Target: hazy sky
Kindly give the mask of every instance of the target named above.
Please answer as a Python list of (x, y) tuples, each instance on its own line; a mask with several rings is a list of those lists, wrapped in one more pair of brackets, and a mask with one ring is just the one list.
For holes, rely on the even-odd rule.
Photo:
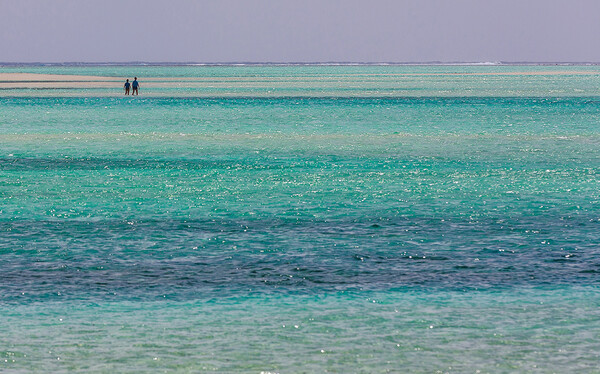
[(595, 0), (12, 0), (0, 0), (0, 62), (106, 62), (143, 61), (166, 62), (400, 62), (455, 61), (583, 61), (600, 62), (600, 1)]

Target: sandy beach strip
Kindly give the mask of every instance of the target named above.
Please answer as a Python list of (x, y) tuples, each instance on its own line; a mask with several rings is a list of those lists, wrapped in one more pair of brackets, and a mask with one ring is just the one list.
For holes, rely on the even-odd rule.
[[(234, 77), (228, 76), (182, 77), (144, 77), (142, 80), (154, 82), (170, 82), (191, 81), (202, 82), (211, 81), (215, 82), (224, 81), (283, 81), (322, 80), (359, 77), (394, 77), (445, 76), (534, 76), (547, 75), (551, 76), (570, 75), (599, 75), (600, 71), (591, 70), (589, 71), (567, 71), (549, 70), (547, 71), (511, 71), (501, 72), (497, 71), (487, 72), (436, 72), (376, 73), (353, 73), (325, 75), (319, 74), (310, 74), (302, 77), (274, 76), (267, 76), (263, 75)], [(84, 75), (71, 75), (28, 73), (0, 73), (0, 84), (6, 84), (25, 83), (29, 84), (38, 83), (88, 83), (92, 82), (96, 83), (107, 82), (124, 82), (127, 77), (92, 76)], [(132, 76), (128, 78), (132, 81)]]
[[(600, 75), (599, 71), (580, 71), (545, 70), (539, 71), (439, 72), (425, 73), (417, 72), (395, 73), (321, 74), (312, 74), (304, 76), (242, 76), (238, 77), (224, 76), (184, 77), (140, 77), (142, 89), (154, 88), (158, 89), (185, 88), (198, 90), (207, 95), (214, 95), (216, 91), (220, 95), (240, 95), (239, 90), (265, 90), (267, 94), (271, 94), (271, 90), (292, 89), (301, 89), (308, 85), (312, 89), (325, 90), (342, 85), (351, 88), (366, 88), (383, 80), (389, 80), (388, 83), (418, 81), (427, 77), (443, 76), (451, 80), (469, 78), (477, 80), (481, 76), (495, 76), (499, 79), (518, 79), (522, 76), (539, 76)], [(1, 95), (14, 95), (18, 90), (20, 95), (27, 91), (34, 92), (41, 90), (60, 90), (64, 95), (64, 90), (73, 90), (77, 91), (99, 89), (110, 89), (119, 92), (123, 89), (125, 77), (82, 75), (19, 73), (0, 73), (0, 87)]]
[(117, 83), (123, 80), (119, 78), (95, 76), (71, 75), (46, 74), (24, 73), (0, 73), (0, 88), (6, 89), (21, 88), (84, 88), (88, 87), (92, 88), (101, 87), (114, 87)]
[(49, 74), (27, 73), (0, 73), (0, 81), (5, 82), (45, 82), (76, 81), (120, 81), (120, 78), (98, 76), (76, 75), (69, 75)]

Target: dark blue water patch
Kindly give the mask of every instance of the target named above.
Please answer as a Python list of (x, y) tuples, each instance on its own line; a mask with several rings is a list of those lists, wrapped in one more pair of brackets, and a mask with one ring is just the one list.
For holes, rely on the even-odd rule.
[(202, 295), (234, 294), (248, 292), (298, 292), (309, 293), (341, 290), (407, 288), (460, 290), (553, 285), (599, 285), (600, 278), (600, 222), (594, 217), (581, 215), (576, 217), (531, 217), (492, 219), (474, 221), (418, 217), (334, 220), (263, 219), (259, 220), (159, 220), (39, 221), (25, 220), (0, 222), (0, 258), (3, 266), (0, 275), (0, 303), (25, 302), (56, 298), (93, 299), (152, 299), (161, 297), (186, 298)]
[(127, 169), (150, 170), (173, 170), (177, 169), (188, 170), (217, 169), (239, 169), (250, 168), (254, 170), (259, 169), (264, 169), (281, 168), (277, 166), (284, 163), (284, 160), (273, 162), (269, 165), (254, 163), (249, 164), (246, 160), (218, 159), (210, 159), (206, 158), (202, 159), (181, 160), (173, 159), (157, 159), (139, 158), (135, 159), (123, 158), (85, 158), (67, 157), (57, 158), (47, 157), (43, 158), (33, 157), (0, 157), (0, 170), (9, 171), (54, 170), (82, 170)]
[[(0, 157), (0, 171), (47, 171), (80, 170), (84, 171), (125, 169), (136, 170), (157, 170), (161, 172), (184, 170), (188, 171), (214, 169), (245, 170), (275, 170), (301, 168), (306, 169), (342, 169), (351, 172), (387, 172), (392, 170), (404, 174), (417, 172), (421, 175), (429, 175), (439, 177), (447, 177), (458, 172), (470, 173), (474, 175), (484, 174), (489, 177), (521, 172), (552, 168), (554, 172), (563, 171), (563, 176), (572, 175), (583, 175), (587, 177), (596, 177), (598, 173), (595, 166), (600, 163), (600, 158), (592, 154), (580, 154), (570, 149), (563, 149), (562, 158), (548, 159), (544, 155), (536, 158), (528, 154), (524, 156), (518, 153), (480, 156), (476, 154), (470, 155), (414, 155), (412, 148), (405, 146), (403, 150), (386, 149), (386, 152), (359, 157), (352, 153), (333, 153), (337, 150), (327, 150), (321, 153), (310, 150), (298, 150), (292, 154), (287, 150), (274, 150), (264, 154), (253, 153), (247, 149), (232, 147), (224, 151), (215, 152), (205, 151), (202, 157), (191, 155), (181, 158), (139, 154), (137, 158), (127, 157), (75, 157), (71, 156), (53, 157)], [(526, 157), (528, 162), (524, 165), (522, 159)], [(581, 165), (582, 160), (586, 161), (588, 165)]]
[[(537, 110), (551, 107), (584, 109), (589, 108), (595, 111), (600, 107), (600, 96), (576, 97), (517, 97), (505, 96), (497, 97), (475, 96), (471, 97), (455, 96), (422, 96), (418, 97), (404, 96), (361, 97), (351, 96), (286, 96), (268, 97), (256, 96), (230, 96), (188, 97), (184, 96), (160, 97), (97, 97), (93, 96), (79, 97), (60, 96), (40, 97), (5, 96), (0, 98), (0, 103), (4, 105), (17, 106), (33, 106), (37, 107), (52, 106), (66, 107), (70, 106), (92, 108), (98, 107), (102, 108), (116, 106), (123, 107), (127, 106), (155, 108), (179, 106), (191, 107), (220, 106), (236, 106), (243, 107), (260, 105), (264, 107), (281, 106), (289, 110), (297, 106), (322, 106), (329, 107), (333, 106), (366, 107), (399, 106), (405, 105), (412, 106), (433, 106), (442, 108), (446, 106), (497, 106), (517, 108), (524, 107), (530, 110)], [(55, 89), (50, 87), (50, 90), (66, 90), (65, 88)], [(95, 89), (85, 87), (86, 91)], [(94, 90), (102, 90), (102, 87)]]

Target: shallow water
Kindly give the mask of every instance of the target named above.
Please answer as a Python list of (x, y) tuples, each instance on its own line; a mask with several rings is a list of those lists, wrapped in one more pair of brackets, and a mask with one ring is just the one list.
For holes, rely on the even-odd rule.
[[(0, 329), (0, 368), (11, 372), (52, 371), (127, 372), (477, 372), (595, 372), (600, 353), (600, 248), (599, 173), (600, 107), (598, 67), (497, 66), (491, 67), (324, 66), (174, 67), (0, 67), (0, 71), (142, 77), (142, 97), (121, 97), (120, 88), (54, 90), (0, 89)], [(171, 77), (164, 87), (146, 87), (144, 82)], [(204, 76), (217, 82), (188, 85), (182, 84)], [(261, 84), (249, 87), (248, 77)]]

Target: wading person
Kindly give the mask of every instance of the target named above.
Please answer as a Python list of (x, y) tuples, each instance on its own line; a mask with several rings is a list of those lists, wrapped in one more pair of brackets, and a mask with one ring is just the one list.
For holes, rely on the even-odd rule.
[(129, 95), (130, 91), (130, 86), (129, 79), (127, 79), (124, 85), (125, 93), (125, 95)]
[(137, 81), (137, 77), (134, 77), (134, 81), (132, 82), (132, 86), (133, 92), (132, 90), (132, 95), (136, 95), (140, 94), (138, 92), (139, 82)]

